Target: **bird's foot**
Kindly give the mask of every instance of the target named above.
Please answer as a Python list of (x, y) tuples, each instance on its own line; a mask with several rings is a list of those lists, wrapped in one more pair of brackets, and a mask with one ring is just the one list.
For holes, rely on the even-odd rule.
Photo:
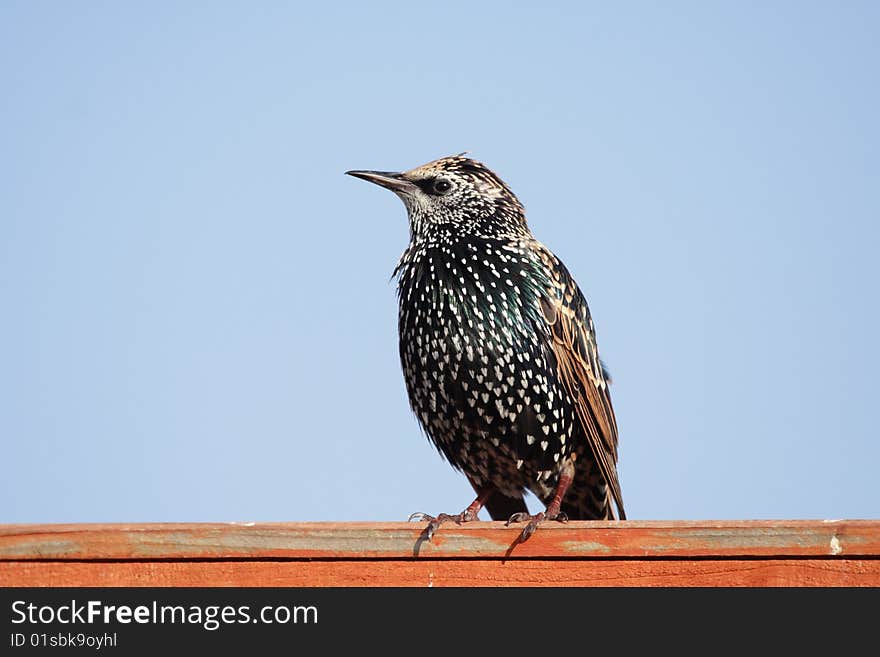
[(414, 513), (409, 516), (408, 521), (428, 521), (428, 524), (424, 531), (426, 540), (430, 541), (436, 531), (444, 522), (453, 521), (457, 524), (477, 520), (477, 513), (469, 508), (458, 514), (452, 515), (444, 513), (439, 514), (435, 517), (425, 513), (419, 512)]
[(562, 512), (557, 512), (552, 514), (549, 512), (543, 512), (533, 515), (526, 512), (521, 512), (512, 515), (506, 522), (506, 527), (514, 523), (528, 521), (528, 524), (523, 528), (518, 542), (525, 542), (532, 536), (540, 524), (546, 520), (555, 520), (561, 522), (567, 522), (568, 518), (566, 514)]

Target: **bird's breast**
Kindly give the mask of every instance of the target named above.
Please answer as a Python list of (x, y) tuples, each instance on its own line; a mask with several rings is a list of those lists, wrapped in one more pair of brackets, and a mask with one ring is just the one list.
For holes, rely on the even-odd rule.
[(538, 316), (539, 302), (534, 279), (528, 268), (532, 264), (493, 245), (478, 249), (468, 248), (451, 253), (441, 251), (423, 253), (417, 269), (403, 269), (400, 282), (400, 357), (411, 405), (432, 440), (453, 463), (472, 458), (471, 450), (483, 440), (488, 447), (508, 454), (510, 463), (521, 463), (526, 457), (537, 455), (530, 463), (549, 468), (555, 462), (554, 453), (561, 454), (572, 431), (571, 413), (564, 412), (564, 391), (555, 374), (549, 332)]
[(503, 245), (482, 243), (437, 247), (423, 251), (402, 272), (399, 284), (399, 324), (401, 349), (416, 357), (424, 368), (451, 368), (453, 373), (464, 364), (479, 365), (478, 370), (489, 366), (510, 367), (516, 355), (538, 351), (547, 335), (538, 319), (538, 295), (527, 268), (532, 266), (531, 262)]

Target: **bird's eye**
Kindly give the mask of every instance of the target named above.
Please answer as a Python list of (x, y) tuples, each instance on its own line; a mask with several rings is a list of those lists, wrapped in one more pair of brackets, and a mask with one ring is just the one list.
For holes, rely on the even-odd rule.
[(440, 178), (435, 180), (433, 184), (433, 191), (437, 194), (441, 195), (451, 191), (452, 185), (449, 181), (445, 179)]

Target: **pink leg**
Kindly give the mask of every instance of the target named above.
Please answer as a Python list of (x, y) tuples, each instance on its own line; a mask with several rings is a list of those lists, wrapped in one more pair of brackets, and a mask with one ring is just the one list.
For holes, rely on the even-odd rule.
[(567, 522), (567, 516), (560, 512), (561, 503), (567, 490), (572, 483), (574, 472), (573, 464), (569, 464), (560, 474), (555, 494), (551, 502), (547, 507), (546, 511), (533, 515), (526, 513), (516, 513), (508, 519), (507, 525), (528, 520), (528, 524), (523, 528), (520, 538), (520, 542), (524, 542), (530, 538), (537, 528), (539, 524), (545, 520), (557, 520), (563, 522)]
[(409, 517), (409, 521), (428, 521), (429, 523), (425, 530), (427, 540), (430, 541), (436, 531), (442, 523), (449, 521), (453, 521), (457, 524), (477, 520), (479, 512), (494, 491), (492, 488), (486, 488), (478, 491), (478, 497), (462, 512), (458, 514), (452, 515), (444, 513), (439, 514), (435, 517), (421, 512), (414, 513)]

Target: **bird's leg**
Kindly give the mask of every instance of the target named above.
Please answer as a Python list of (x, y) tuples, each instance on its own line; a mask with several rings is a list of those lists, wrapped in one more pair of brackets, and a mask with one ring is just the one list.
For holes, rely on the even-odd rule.
[(562, 522), (567, 522), (567, 515), (560, 511), (562, 501), (567, 490), (573, 481), (574, 473), (574, 466), (573, 459), (570, 459), (560, 474), (554, 497), (544, 512), (533, 515), (526, 513), (516, 513), (507, 520), (507, 526), (516, 522), (529, 521), (520, 534), (520, 542), (524, 542), (529, 539), (541, 523), (545, 520), (556, 520)]
[(425, 530), (425, 535), (429, 542), (442, 523), (449, 521), (453, 521), (457, 524), (477, 520), (479, 512), (494, 491), (492, 488), (478, 489), (478, 496), (465, 510), (458, 514), (454, 515), (443, 513), (438, 514), (436, 517), (420, 512), (414, 513), (409, 517), (408, 521), (428, 521), (429, 523)]

